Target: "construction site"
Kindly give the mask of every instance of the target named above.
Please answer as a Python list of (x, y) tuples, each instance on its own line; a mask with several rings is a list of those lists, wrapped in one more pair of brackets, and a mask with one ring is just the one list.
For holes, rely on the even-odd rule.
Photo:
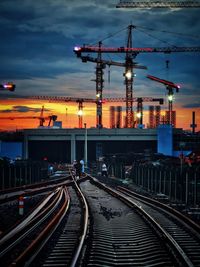
[[(134, 83), (137, 69), (142, 70), (148, 70), (148, 66), (144, 66), (139, 64), (136, 59), (139, 54), (160, 54), (169, 55), (175, 53), (195, 54), (200, 52), (200, 47), (190, 46), (134, 47), (134, 32), (138, 27), (130, 23), (124, 30), (126, 37), (126, 43), (111, 47), (104, 45), (103, 41), (99, 41), (96, 45), (89, 45), (75, 46), (73, 50), (74, 54), (81, 63), (85, 64), (89, 63), (95, 70), (95, 78), (91, 81), (95, 81), (95, 98), (90, 98), (67, 96), (55, 96), (41, 95), (25, 96), (21, 95), (21, 98), (31, 99), (34, 101), (39, 101), (43, 103), (39, 116), (1, 116), (0, 120), (38, 120), (39, 124), (37, 129), (25, 129), (21, 156), (26, 159), (28, 158), (39, 159), (46, 157), (51, 161), (72, 162), (75, 158), (85, 158), (85, 161), (96, 160), (108, 154), (136, 152), (142, 152), (149, 150), (169, 156), (178, 156), (182, 153), (189, 154), (199, 147), (199, 133), (196, 133), (197, 124), (195, 110), (191, 115), (190, 133), (177, 128), (176, 104), (174, 101), (176, 94), (181, 94), (181, 87), (173, 81), (147, 74), (145, 78), (149, 80), (149, 86), (150, 88), (156, 84), (161, 89), (159, 95), (165, 94), (165, 98), (161, 97), (141, 96), (137, 95)], [(45, 115), (46, 112), (44, 107), (45, 103), (62, 103), (66, 104), (73, 103), (77, 104), (77, 127), (74, 128), (70, 126), (63, 128), (63, 121), (58, 120), (57, 114)], [(128, 1), (120, 1), (115, 8), (181, 8), (198, 8), (200, 3), (193, 1), (168, 1), (164, 2), (152, 1), (134, 2)], [(108, 76), (106, 81), (109, 85), (111, 79), (110, 68), (111, 66), (120, 67), (124, 83), (123, 93), (125, 97), (106, 97), (104, 93), (105, 89), (105, 70), (108, 69)], [(96, 125), (87, 126), (87, 118), (84, 114), (84, 108), (88, 105), (95, 105)], [(104, 123), (105, 118), (104, 111), (104, 105), (109, 105), (107, 116), (109, 111), (109, 125)], [(120, 55), (122, 61), (108, 60), (106, 55)], [(15, 91), (15, 85), (11, 85), (7, 86), (1, 86), (2, 90), (7, 89), (11, 91)], [(166, 73), (170, 68), (170, 60), (166, 57), (165, 63)], [(146, 117), (144, 124), (144, 113)], [(63, 149), (63, 153), (59, 152)]]

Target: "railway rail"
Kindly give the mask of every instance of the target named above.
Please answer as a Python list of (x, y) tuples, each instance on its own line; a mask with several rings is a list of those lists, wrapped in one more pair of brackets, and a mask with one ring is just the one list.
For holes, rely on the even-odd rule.
[[(9, 262), (10, 266), (29, 266), (34, 267), (42, 266), (46, 267), (55, 266), (73, 266), (162, 266), (188, 266), (192, 267), (200, 266), (199, 255), (200, 240), (199, 238), (198, 225), (181, 218), (177, 223), (176, 214), (167, 205), (162, 213), (160, 204), (151, 202), (148, 198), (140, 199), (132, 194), (132, 192), (120, 187), (113, 189), (100, 182), (95, 178), (88, 175), (82, 179), (76, 180), (72, 173), (72, 182), (58, 187), (55, 191), (54, 205), (50, 200), (39, 209), (25, 223), (25, 227), (19, 226), (9, 233), (11, 235), (0, 240), (0, 261), (8, 265), (6, 261), (8, 253), (12, 250), (12, 255), (15, 254)], [(31, 232), (30, 228), (36, 225), (36, 221), (40, 226), (38, 230), (34, 229), (29, 239), (27, 232)], [(11, 243), (20, 239), (20, 247), (13, 252), (16, 245)], [(26, 249), (21, 247), (22, 239), (25, 234), (27, 240), (25, 243)], [(49, 216), (44, 214), (47, 209), (54, 209), (54, 211), (48, 211)], [(49, 217), (44, 224), (44, 218)]]
[(68, 206), (69, 201), (68, 195), (66, 187), (58, 187), (55, 191), (48, 195), (42, 203), (28, 216), (21, 222), (15, 226), (7, 233), (2, 236), (0, 240), (0, 256), (1, 266), (8, 266), (11, 264), (17, 266), (22, 266), (25, 261), (31, 254), (34, 250), (38, 243), (45, 238), (48, 233), (64, 213)]
[(48, 181), (44, 181), (39, 183), (28, 185), (26, 185), (19, 187), (12, 188), (4, 190), (0, 190), (0, 204), (1, 204), (14, 200), (20, 196), (25, 195), (29, 195), (38, 194), (39, 190), (41, 192), (43, 192), (51, 188), (54, 188), (60, 185), (70, 182), (71, 178), (70, 173), (67, 171), (60, 171), (55, 173), (54, 179), (49, 179)]
[(178, 211), (174, 209), (169, 206), (152, 199), (146, 197), (136, 193), (126, 188), (122, 187), (118, 187), (119, 191), (132, 199), (154, 219), (163, 228), (179, 247), (183, 252), (181, 252), (185, 254), (185, 258), (190, 266), (200, 266), (200, 226), (190, 219)]

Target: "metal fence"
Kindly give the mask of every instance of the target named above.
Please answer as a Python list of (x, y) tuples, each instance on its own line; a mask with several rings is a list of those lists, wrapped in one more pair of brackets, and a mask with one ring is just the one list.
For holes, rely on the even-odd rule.
[(182, 168), (178, 166), (154, 166), (149, 164), (139, 163), (135, 162), (133, 165), (130, 176), (134, 183), (142, 188), (147, 191), (153, 193), (167, 196), (171, 202), (178, 203), (183, 203), (187, 206), (196, 206), (200, 205), (200, 167), (197, 166), (193, 167), (188, 167)]
[(48, 163), (44, 161), (25, 161), (19, 160), (21, 161), (15, 161), (17, 162), (11, 164), (7, 162), (1, 162), (0, 167), (0, 190), (26, 185), (35, 183), (39, 182), (48, 178)]

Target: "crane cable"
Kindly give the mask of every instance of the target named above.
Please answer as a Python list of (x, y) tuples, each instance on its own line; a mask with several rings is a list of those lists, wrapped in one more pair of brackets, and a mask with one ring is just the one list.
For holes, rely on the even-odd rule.
[(200, 35), (187, 34), (175, 32), (163, 30), (158, 30), (151, 28), (140, 26), (136, 26), (136, 28), (140, 28), (145, 29), (151, 31), (155, 31), (164, 33), (168, 33), (169, 34), (181, 36), (188, 37), (196, 39), (200, 39)]
[(157, 40), (168, 45), (170, 45), (170, 47), (177, 47), (177, 46), (172, 44), (167, 41), (165, 41), (157, 37), (156, 37), (153, 35), (143, 30), (136, 28), (137, 30), (144, 33), (152, 38)]
[(118, 34), (126, 29), (127, 29), (127, 25), (126, 27), (121, 29), (116, 32), (115, 32), (112, 34), (107, 35), (107, 36), (99, 41), (96, 42), (91, 45), (99, 44), (97, 43), (102, 42)]
[[(149, 33), (148, 34), (145, 30), (158, 32), (171, 34), (174, 35), (185, 37), (188, 37), (196, 39), (200, 39), (200, 35), (187, 34), (178, 32), (169, 31), (163, 30), (159, 30), (147, 27), (142, 26), (134, 25), (137, 30), (142, 32), (148, 35), (153, 38), (158, 40), (164, 43), (171, 45), (169, 42), (168, 44), (168, 42), (158, 38), (154, 36)], [(127, 29), (127, 26), (117, 31), (112, 34), (107, 35), (105, 38), (101, 39), (101, 43), (102, 42), (118, 34)], [(95, 45), (99, 43), (99, 41), (94, 43), (91, 45)], [(173, 47), (177, 47), (173, 45), (172, 45)], [(144, 31), (140, 30), (143, 29)]]

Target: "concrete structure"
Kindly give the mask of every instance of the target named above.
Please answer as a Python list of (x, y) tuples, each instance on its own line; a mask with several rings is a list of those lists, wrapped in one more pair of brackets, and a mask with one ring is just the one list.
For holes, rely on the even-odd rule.
[[(24, 159), (31, 158), (35, 160), (40, 160), (46, 157), (51, 161), (71, 162), (75, 159), (79, 159), (84, 158), (85, 143), (86, 135), (86, 129), (63, 129), (45, 128), (43, 129), (39, 128), (37, 129), (28, 129), (24, 130)], [(150, 149), (156, 153), (157, 147), (157, 129), (138, 129), (134, 128), (110, 129), (104, 128), (100, 129), (94, 128), (89, 128), (87, 131), (87, 141), (88, 161), (95, 160), (99, 157), (110, 154), (119, 153), (139, 152), (143, 153), (145, 149)]]

